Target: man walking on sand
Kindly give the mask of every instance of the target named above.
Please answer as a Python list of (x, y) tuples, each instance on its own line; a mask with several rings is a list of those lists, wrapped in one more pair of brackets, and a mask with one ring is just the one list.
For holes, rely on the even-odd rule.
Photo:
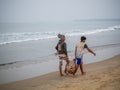
[[(80, 69), (83, 76), (85, 73), (83, 69), (83, 61), (82, 60), (83, 60), (83, 53), (84, 53), (84, 49), (86, 48), (90, 53), (92, 53), (93, 55), (96, 56), (96, 53), (94, 52), (89, 48), (85, 42), (86, 41), (86, 37), (84, 36), (81, 37), (81, 41), (79, 43), (77, 43), (75, 48), (75, 61), (77, 64), (76, 64), (76, 72), (77, 72), (79, 66), (80, 66)], [(77, 62), (76, 61), (77, 61)], [(74, 76), (75, 76), (75, 75)]]
[[(58, 42), (58, 44), (57, 43), (56, 49), (59, 57), (59, 71), (60, 71), (60, 76), (63, 76), (63, 74), (62, 74), (62, 65), (63, 65), (63, 60), (65, 60), (66, 61), (66, 65), (68, 64), (68, 54), (67, 54), (67, 45), (66, 45), (66, 42), (65, 42), (66, 38), (65, 35), (58, 34), (58, 38), (60, 38), (59, 42)], [(65, 68), (64, 72), (66, 73), (66, 68)], [(66, 66), (65, 66), (66, 67)]]

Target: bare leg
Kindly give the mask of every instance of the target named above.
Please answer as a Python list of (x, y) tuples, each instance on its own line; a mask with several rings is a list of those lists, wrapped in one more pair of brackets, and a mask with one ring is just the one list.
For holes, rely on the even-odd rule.
[(76, 69), (74, 74), (73, 75), (74, 78), (75, 76), (76, 71), (77, 73), (78, 67), (80, 65), (76, 64)]
[(67, 63), (65, 67), (64, 73), (67, 73)]
[(65, 68), (64, 73), (67, 73), (67, 66), (69, 63), (68, 57), (65, 57), (64, 60), (66, 61), (66, 65)]
[(62, 71), (62, 64), (59, 64), (59, 66), (60, 76), (63, 76)]
[(76, 72), (77, 72), (79, 65), (77, 63), (76, 68)]
[(85, 72), (83, 70), (83, 66), (84, 65), (80, 64), (80, 68), (82, 75), (85, 75)]

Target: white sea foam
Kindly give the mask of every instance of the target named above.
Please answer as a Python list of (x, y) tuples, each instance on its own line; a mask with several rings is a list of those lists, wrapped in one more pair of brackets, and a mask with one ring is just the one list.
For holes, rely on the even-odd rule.
[[(0, 33), (0, 45), (9, 43), (18, 42), (28, 41), (35, 40), (45, 39), (56, 38), (57, 34), (61, 32), (52, 32), (53, 31), (49, 32), (30, 32), (16, 33)], [(82, 35), (89, 35), (103, 32), (107, 32), (111, 31), (120, 30), (120, 26), (112, 26), (114, 27), (110, 27), (105, 29), (99, 29), (93, 30), (87, 31), (89, 30), (83, 31), (79, 30), (75, 30), (68, 32), (62, 32), (64, 34), (67, 36), (71, 36)]]

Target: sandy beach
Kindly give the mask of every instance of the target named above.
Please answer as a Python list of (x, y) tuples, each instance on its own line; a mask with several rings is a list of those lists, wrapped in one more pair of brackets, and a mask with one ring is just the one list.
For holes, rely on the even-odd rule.
[[(0, 0), (0, 90), (120, 90), (120, 14), (119, 10), (120, 6), (120, 0), (95, 0), (92, 2), (89, 0), (43, 0)], [(71, 62), (76, 56), (78, 57), (77, 53), (81, 55), (78, 56), (84, 60), (83, 61), (83, 68), (86, 75), (82, 75), (79, 67), (74, 77), (70, 74), (65, 74), (64, 71), (66, 63), (64, 59), (62, 68), (64, 76), (60, 76), (59, 68), (61, 70), (60, 64), (60, 60), (59, 54), (66, 54)], [(76, 52), (76, 47), (80, 47)], [(84, 41), (84, 44), (80, 43)], [(55, 47), (58, 46), (58, 49)], [(82, 54), (84, 54), (82, 58)], [(76, 61), (76, 63), (80, 61)]]
[(84, 66), (85, 72), (86, 70), (86, 75), (81, 76), (79, 68), (76, 74), (76, 77), (74, 78), (73, 79), (71, 75), (67, 75), (62, 77), (59, 76), (59, 72), (54, 72), (41, 76), (25, 80), (15, 82), (6, 84), (1, 84), (0, 86), (0, 90), (120, 90), (120, 55), (118, 55), (114, 57), (103, 61), (89, 64), (85, 65)]

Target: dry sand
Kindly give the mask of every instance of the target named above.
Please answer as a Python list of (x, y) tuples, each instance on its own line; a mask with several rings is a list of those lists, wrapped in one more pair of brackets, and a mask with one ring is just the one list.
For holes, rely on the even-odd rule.
[(59, 76), (59, 72), (55, 72), (51, 73), (41, 76), (30, 79), (19, 81), (7, 84), (1, 84), (0, 86), (0, 90), (120, 90), (120, 55), (114, 57), (110, 59), (109, 59), (99, 62), (86, 65), (84, 65), (84, 68), (86, 72), (86, 75), (81, 76), (79, 68), (75, 78), (72, 78), (71, 75), (67, 75), (62, 77)]

